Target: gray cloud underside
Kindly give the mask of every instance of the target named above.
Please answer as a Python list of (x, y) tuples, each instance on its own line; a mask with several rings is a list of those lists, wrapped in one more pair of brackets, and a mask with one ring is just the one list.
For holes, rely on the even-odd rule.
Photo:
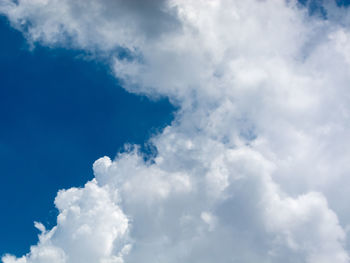
[[(350, 52), (349, 11), (328, 2), (324, 5), (329, 19), (316, 16), (311, 17), (295, 1), (269, 0), (264, 1), (204, 0), (137, 1), (87, 0), (0, 0), (0, 12), (7, 16), (12, 25), (23, 32), (30, 43), (38, 43), (52, 47), (61, 46), (108, 54), (111, 67), (128, 91), (153, 96), (167, 96), (179, 106), (176, 120), (160, 134), (151, 139), (159, 152), (153, 163), (146, 163), (136, 150), (121, 153), (113, 160), (105, 156), (94, 163), (95, 179), (79, 189), (75, 188), (60, 191), (54, 201), (59, 213), (57, 226), (47, 231), (41, 223), (35, 224), (41, 231), (39, 244), (31, 247), (31, 253), (19, 258), (6, 254), (1, 260), (5, 263), (122, 263), (158, 262), (163, 263), (189, 262), (194, 263), (231, 262), (350, 263), (348, 233), (350, 220), (349, 208), (350, 136)], [(131, 59), (122, 58), (115, 51), (118, 47), (131, 51)]]

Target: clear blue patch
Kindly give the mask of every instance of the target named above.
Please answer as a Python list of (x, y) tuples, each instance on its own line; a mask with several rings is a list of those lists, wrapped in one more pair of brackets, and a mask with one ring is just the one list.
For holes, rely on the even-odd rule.
[[(55, 224), (57, 213), (53, 205), (54, 197), (59, 189), (81, 186), (87, 181), (93, 178), (92, 165), (95, 160), (105, 155), (113, 157), (123, 148), (124, 143), (133, 143), (140, 144), (146, 160), (155, 154), (154, 146), (145, 143), (151, 135), (160, 131), (173, 120), (173, 114), (176, 110), (167, 99), (152, 101), (145, 97), (136, 96), (126, 92), (118, 85), (118, 81), (108, 72), (108, 67), (101, 62), (87, 61), (75, 58), (82, 53), (60, 49), (51, 50), (39, 47), (30, 53), (21, 34), (11, 29), (4, 18), (0, 18), (0, 159), (1, 175), (0, 208), (1, 212), (0, 223), (0, 254), (9, 253), (20, 255), (28, 252), (29, 245), (37, 243), (37, 233), (33, 227), (33, 221), (40, 221), (50, 228)], [(126, 51), (121, 56), (129, 56)]]
[(333, 1), (340, 7), (348, 7), (350, 4), (350, 0), (298, 0), (299, 3), (303, 6), (307, 7), (310, 15), (318, 15), (324, 18), (325, 19), (327, 19), (327, 14), (326, 10), (323, 5), (324, 5), (325, 1)]
[(350, 4), (350, 0), (336, 0), (337, 5), (340, 6), (348, 7)]
[(310, 16), (315, 15), (321, 16), (322, 18), (327, 19), (327, 13), (324, 7), (323, 6), (323, 0), (298, 0), (299, 3), (304, 6), (308, 8), (308, 11)]

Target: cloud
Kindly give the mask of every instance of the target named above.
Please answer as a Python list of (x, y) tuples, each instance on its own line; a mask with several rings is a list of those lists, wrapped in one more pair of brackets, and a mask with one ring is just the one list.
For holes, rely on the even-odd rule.
[[(329, 19), (311, 15), (295, 1), (268, 0), (264, 1), (250, 0), (242, 1), (226, 0), (214, 1), (192, 0), (150, 1), (90, 1), (20, 0), (16, 2), (5, 0), (0, 3), (0, 11), (8, 17), (13, 26), (22, 31), (30, 42), (51, 46), (71, 46), (89, 51), (96, 50), (109, 54), (111, 67), (128, 91), (153, 96), (167, 96), (180, 107), (175, 121), (160, 134), (151, 139), (158, 153), (153, 162), (145, 162), (136, 149), (121, 153), (113, 160), (105, 156), (94, 163), (95, 179), (83, 188), (59, 192), (55, 202), (59, 212), (57, 227), (47, 231), (41, 224), (36, 225), (42, 232), (39, 243), (31, 248), (31, 252), (19, 259), (6, 254), (2, 259), (4, 263), (72, 262), (214, 262), (274, 262), (341, 263), (349, 262), (349, 244), (347, 234), (350, 216), (346, 201), (349, 197), (349, 126), (349, 49), (348, 10), (334, 5), (324, 5)], [(131, 58), (120, 57), (114, 50), (121, 47), (131, 51)]]
[(54, 46), (62, 45), (76, 48), (93, 50), (98, 49), (103, 49), (109, 51), (118, 47), (128, 47), (132, 49), (144, 41), (148, 41), (156, 36), (161, 35), (163, 32), (176, 29), (178, 24), (176, 20), (169, 12), (176, 12), (167, 9), (163, 0), (157, 0), (153, 1), (149, 0), (144, 1), (138, 0), (125, 1), (119, 0), (85, 1), (81, 0), (75, 1), (63, 0), (65, 1), (49, 0), (23, 0), (19, 1), (3, 0), (0, 4), (0, 11), (8, 16), (12, 25), (16, 28), (22, 31), (30, 42), (39, 42), (45, 45)]
[(62, 262), (122, 262), (123, 255), (129, 251), (131, 245), (127, 241), (128, 237), (129, 225), (128, 219), (118, 206), (118, 198), (117, 193), (109, 193), (105, 188), (97, 186), (97, 182), (93, 181), (87, 183), (83, 189), (73, 188), (59, 192), (55, 200), (55, 204), (59, 211), (57, 222), (57, 226), (47, 232), (45, 227), (39, 223), (34, 224), (41, 232), (38, 245), (32, 247), (29, 255), (16, 260), (13, 256), (5, 256), (2, 262), (51, 262), (55, 263)]

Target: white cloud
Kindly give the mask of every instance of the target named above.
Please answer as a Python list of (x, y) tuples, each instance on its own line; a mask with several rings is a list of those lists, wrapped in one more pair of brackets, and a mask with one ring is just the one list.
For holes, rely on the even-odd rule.
[[(329, 4), (325, 7), (329, 13), (328, 20), (311, 16), (294, 1), (270, 0), (263, 1), (205, 0), (137, 1), (92, 1), (19, 0), (17, 4), (10, 0), (2, 0), (0, 4), (0, 11), (5, 14), (16, 28), (23, 31), (29, 41), (51, 46), (62, 45), (110, 54), (111, 66), (128, 91), (155, 96), (167, 96), (180, 107), (175, 122), (151, 140), (159, 152), (153, 163), (146, 163), (136, 150), (122, 153), (113, 161), (106, 157), (97, 160), (94, 165), (95, 179), (81, 189), (71, 189), (59, 193), (55, 203), (60, 212), (57, 227), (47, 231), (43, 225), (35, 224), (42, 232), (38, 245), (32, 247), (29, 254), (19, 259), (8, 255), (3, 258), (4, 263), (71, 262), (214, 262), (272, 262), (343, 263), (350, 262), (348, 252), (350, 248), (346, 231), (350, 218), (347, 204), (350, 166), (350, 148), (346, 145), (350, 139), (349, 48), (348, 11)], [(114, 50), (120, 47), (126, 48), (134, 54), (132, 59), (119, 58)]]
[(118, 46), (131, 48), (132, 49), (143, 42), (161, 34), (165, 31), (177, 29), (177, 21), (167, 11), (163, 0), (135, 0), (127, 1), (117, 0), (87, 1), (79, 0), (75, 1), (63, 0), (22, 0), (18, 1), (6, 0), (0, 1), (0, 11), (8, 16), (13, 26), (24, 32), (30, 42), (40, 42), (45, 45), (53, 46), (62, 45), (85, 49), (103, 49), (110, 51)]
[(98, 186), (96, 181), (88, 182), (83, 189), (72, 188), (68, 190), (59, 192), (55, 200), (55, 204), (59, 211), (57, 221), (57, 225), (48, 232), (42, 224), (36, 223), (36, 227), (42, 232), (39, 237), (39, 242), (37, 246), (33, 246), (29, 255), (16, 260), (10, 256), (5, 256), (2, 261), (6, 263), (17, 262), (61, 262), (106, 262), (115, 263), (122, 262), (122, 258), (124, 254), (130, 246), (128, 239), (129, 223), (127, 218), (118, 206), (118, 196), (116, 192), (110, 192), (106, 189)]

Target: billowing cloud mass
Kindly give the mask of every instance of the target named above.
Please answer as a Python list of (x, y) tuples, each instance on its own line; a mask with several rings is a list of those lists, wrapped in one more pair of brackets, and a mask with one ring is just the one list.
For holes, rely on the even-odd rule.
[(322, 14), (309, 15), (308, 11), (294, 0), (170, 0), (166, 1), (78, 0), (0, 0), (0, 12), (7, 16), (12, 26), (23, 32), (30, 43), (78, 49), (107, 55), (112, 69), (128, 91), (149, 96), (166, 96), (180, 108), (173, 123), (151, 139), (157, 150), (157, 155), (153, 161), (146, 161), (136, 148), (120, 154), (113, 160), (105, 156), (94, 163), (95, 179), (83, 187), (60, 191), (54, 201), (59, 211), (57, 226), (47, 231), (41, 223), (35, 224), (41, 231), (39, 243), (31, 247), (30, 253), (19, 258), (9, 255), (2, 256), (3, 263), (133, 263), (148, 262), (171, 263), (185, 262), (198, 263), (226, 262), (349, 263), (350, 241), (347, 233), (350, 228), (350, 210), (347, 202), (350, 198), (350, 89), (350, 11), (330, 1), (325, 1)]

